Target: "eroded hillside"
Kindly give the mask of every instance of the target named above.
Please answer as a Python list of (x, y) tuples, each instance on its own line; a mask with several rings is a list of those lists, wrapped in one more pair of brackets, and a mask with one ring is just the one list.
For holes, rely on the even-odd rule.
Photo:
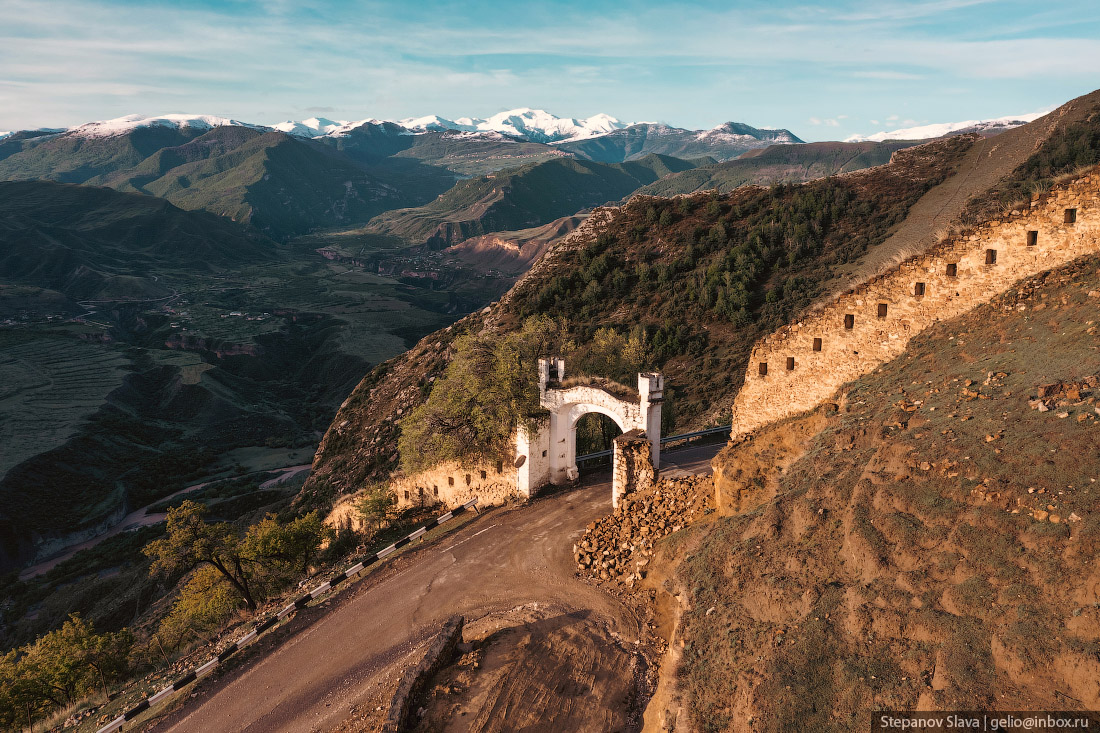
[[(1023, 282), (993, 302), (915, 337), (904, 355), (851, 385), (801, 458), (769, 482), (761, 471), (757, 500), (725, 509), (742, 513), (696, 528), (664, 549), (676, 565), (682, 611), (680, 689), (698, 730), (739, 730), (746, 720), (761, 731), (845, 731), (866, 726), (871, 709), (1095, 709), (1100, 703), (1095, 682), (1100, 674), (1100, 628), (1095, 561), (1100, 535), (1100, 260), (1092, 258)], [(739, 464), (742, 448), (730, 447), (718, 463)], [(793, 430), (811, 416), (775, 425), (774, 430)]]

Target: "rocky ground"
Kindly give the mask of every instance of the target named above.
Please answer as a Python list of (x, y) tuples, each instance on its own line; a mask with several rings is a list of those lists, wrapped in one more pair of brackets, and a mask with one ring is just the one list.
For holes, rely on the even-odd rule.
[(845, 388), (832, 412), (800, 418), (819, 421), (786, 471), (768, 478), (775, 486), (731, 515), (674, 535), (677, 590), (681, 590), (678, 681), (696, 729), (719, 731), (847, 731), (867, 728), (872, 709), (1098, 709), (1100, 703), (1100, 581), (1095, 560), (1100, 544), (1100, 337), (1100, 260), (1092, 259), (1028, 281), (965, 317), (942, 323), (913, 340), (906, 354)]
[(584, 537), (572, 549), (581, 574), (601, 581), (618, 580), (630, 589), (647, 575), (646, 568), (653, 556), (656, 542), (713, 512), (713, 479), (707, 474), (660, 481), (648, 491), (627, 495), (611, 514), (587, 526)]

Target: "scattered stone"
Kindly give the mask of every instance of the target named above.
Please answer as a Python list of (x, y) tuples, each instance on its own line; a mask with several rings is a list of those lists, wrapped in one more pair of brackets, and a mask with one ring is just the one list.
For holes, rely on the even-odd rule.
[(655, 543), (662, 538), (702, 518), (713, 510), (713, 477), (700, 475), (661, 480), (653, 487), (624, 496), (611, 514), (589, 525), (585, 538), (573, 551), (580, 573), (603, 581), (618, 580), (629, 586), (646, 576), (644, 569), (652, 556)]

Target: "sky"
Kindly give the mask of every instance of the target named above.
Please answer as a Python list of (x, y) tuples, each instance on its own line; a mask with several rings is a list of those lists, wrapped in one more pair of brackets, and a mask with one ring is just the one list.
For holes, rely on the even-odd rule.
[(1049, 2), (1010, 0), (855, 0), (851, 2), (586, 0), (491, 1), (383, 0), (0, 0), (0, 130), (69, 126), (131, 114), (202, 113), (265, 124), (317, 116), (340, 120), (395, 119), (426, 115), (486, 117), (513, 107), (541, 108), (560, 116), (581, 118), (604, 112), (627, 122), (657, 121), (698, 130), (730, 121), (789, 129), (804, 140), (826, 140), (930, 123), (989, 118), (1047, 110), (1100, 86), (1100, 4), (1092, 0)]

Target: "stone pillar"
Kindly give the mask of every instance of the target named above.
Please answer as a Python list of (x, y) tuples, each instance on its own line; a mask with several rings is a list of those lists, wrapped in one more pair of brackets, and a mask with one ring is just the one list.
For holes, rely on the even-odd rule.
[(649, 436), (651, 447), (651, 464), (654, 471), (659, 470), (660, 464), (661, 416), (661, 407), (663, 399), (663, 375), (656, 373), (639, 373), (638, 378), (641, 414), (645, 434)]
[(620, 499), (625, 495), (652, 487), (656, 479), (656, 473), (651, 462), (651, 442), (643, 431), (634, 429), (615, 438), (613, 450), (613, 475), (612, 498), (613, 508), (618, 506)]
[(549, 483), (550, 478), (549, 443), (549, 425), (540, 423), (534, 432), (529, 431), (523, 424), (518, 427), (515, 435), (516, 457), (516, 478), (517, 492), (530, 499), (539, 489)]
[(545, 358), (538, 358), (538, 371), (539, 389), (540, 395), (545, 394), (550, 375), (550, 360)]

